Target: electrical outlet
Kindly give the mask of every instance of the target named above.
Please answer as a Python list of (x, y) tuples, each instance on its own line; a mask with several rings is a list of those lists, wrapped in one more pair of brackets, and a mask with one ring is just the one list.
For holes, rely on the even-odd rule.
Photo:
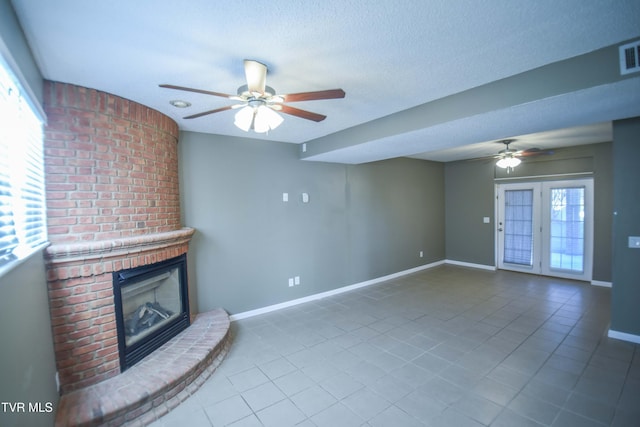
[(289, 287), (293, 287), (294, 285), (294, 280), (293, 278), (289, 278), (288, 281), (288, 285)]
[(420, 251), (419, 253), (419, 257), (422, 258), (423, 258), (424, 254), (423, 251)]
[(294, 285), (300, 285), (300, 276), (295, 276), (294, 281)]
[(284, 202), (288, 202), (288, 193), (284, 192), (282, 195), (282, 201)]

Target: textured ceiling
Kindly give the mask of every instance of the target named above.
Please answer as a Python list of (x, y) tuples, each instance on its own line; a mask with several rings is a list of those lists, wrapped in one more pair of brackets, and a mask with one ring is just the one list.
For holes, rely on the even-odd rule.
[[(314, 141), (441, 98), (640, 36), (640, 2), (634, 0), (607, 2), (599, 0), (491, 0), (369, 1), (361, 0), (287, 1), (137, 0), (13, 0), (13, 5), (45, 79), (72, 83), (116, 94), (156, 109), (176, 119), (182, 130), (299, 143)], [(393, 135), (323, 154), (318, 160), (355, 163), (408, 155), (441, 161), (474, 157), (496, 148), (492, 140), (518, 135), (522, 149), (532, 144), (543, 147), (598, 142), (611, 139), (610, 120), (640, 114), (638, 77), (622, 85), (574, 93), (431, 126), (409, 132), (398, 131)], [(301, 102), (294, 106), (329, 116), (320, 124), (286, 115), (284, 124), (267, 135), (247, 134), (233, 126), (233, 110), (190, 120), (180, 117), (228, 105), (228, 99), (158, 88), (163, 83), (231, 93), (244, 83), (242, 59), (257, 59), (270, 67), (266, 83), (282, 93), (341, 88), (347, 93), (344, 99)], [(588, 107), (603, 97), (625, 100), (600, 108)], [(191, 108), (179, 110), (168, 103), (176, 98), (192, 102)]]

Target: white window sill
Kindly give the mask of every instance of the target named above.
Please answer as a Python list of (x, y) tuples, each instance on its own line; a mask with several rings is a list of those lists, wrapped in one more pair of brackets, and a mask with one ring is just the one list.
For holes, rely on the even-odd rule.
[(13, 260), (4, 265), (0, 266), (0, 279), (6, 274), (12, 270), (17, 268), (28, 260), (35, 256), (42, 256), (42, 253), (45, 248), (51, 244), (47, 242), (31, 250), (30, 253), (18, 259)]

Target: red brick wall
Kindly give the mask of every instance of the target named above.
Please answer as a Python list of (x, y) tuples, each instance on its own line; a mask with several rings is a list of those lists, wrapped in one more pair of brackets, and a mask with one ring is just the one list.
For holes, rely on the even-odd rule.
[(45, 131), (45, 161), (48, 227), (49, 239), (53, 244), (46, 250), (47, 274), (56, 359), (62, 393), (66, 393), (101, 381), (120, 373), (112, 282), (112, 272), (162, 261), (186, 253), (193, 230), (181, 229), (180, 218), (177, 148), (178, 128), (174, 121), (160, 113), (142, 105), (107, 93), (68, 84), (45, 82), (44, 106), (48, 121)]
[(177, 147), (178, 126), (171, 118), (142, 105), (107, 93), (68, 84), (45, 82), (44, 103), (48, 121), (45, 131), (45, 162), (49, 240), (54, 243), (101, 240), (180, 229)]

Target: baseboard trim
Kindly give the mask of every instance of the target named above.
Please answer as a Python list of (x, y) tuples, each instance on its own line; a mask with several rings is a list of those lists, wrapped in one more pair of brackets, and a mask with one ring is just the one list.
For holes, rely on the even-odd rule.
[(444, 264), (445, 259), (395, 273), (369, 280), (331, 290), (288, 301), (281, 303), (268, 306), (257, 309), (231, 315), (229, 320), (234, 321), (248, 318), (294, 306), (304, 303), (325, 298), (331, 296), (335, 295), (394, 279), (418, 272)]
[(460, 261), (446, 259), (444, 263), (458, 266), (467, 267), (486, 270), (492, 271), (496, 271), (496, 267), (495, 266), (479, 264)]
[(612, 288), (612, 282), (600, 281), (595, 280), (591, 280), (590, 284), (594, 286), (606, 287), (607, 288)]
[(636, 344), (640, 344), (640, 336), (622, 332), (616, 331), (609, 329), (608, 333), (608, 337), (616, 339), (634, 343)]

